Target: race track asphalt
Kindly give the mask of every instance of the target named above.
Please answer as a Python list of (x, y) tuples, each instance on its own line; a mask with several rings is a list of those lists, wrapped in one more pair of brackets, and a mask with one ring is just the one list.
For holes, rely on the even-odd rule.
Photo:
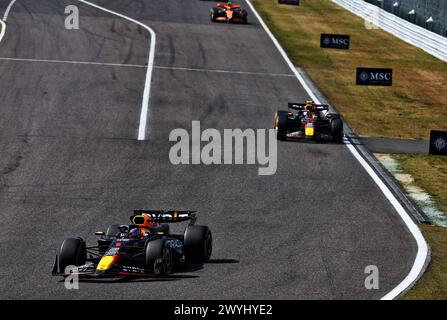
[[(417, 250), (416, 243), (386, 198), (345, 146), (333, 144), (278, 142), (278, 168), (275, 175), (259, 177), (257, 165), (171, 165), (168, 155), (170, 148), (169, 134), (175, 127), (190, 130), (191, 120), (200, 120), (202, 128), (271, 128), (274, 112), (285, 107), (288, 101), (303, 101), (308, 97), (251, 11), (248, 25), (211, 24), (207, 13), (213, 2), (196, 0), (170, 1), (140, 0), (97, 0), (93, 2), (135, 19), (153, 28), (157, 36), (146, 141), (136, 141), (151, 37), (145, 29), (131, 22), (73, 0), (18, 0), (9, 14), (6, 34), (0, 45), (0, 299), (7, 299), (139, 299), (378, 299), (400, 283), (410, 270)], [(185, 269), (166, 279), (145, 279), (129, 282), (81, 282), (79, 290), (66, 290), (62, 281), (50, 275), (55, 255), (63, 239), (72, 236), (81, 236), (94, 243), (94, 232), (114, 223), (126, 223), (134, 208), (198, 210), (199, 223), (207, 224), (213, 232), (214, 250), (210, 263)], [(80, 30), (66, 30), (64, 9), (72, 3), (80, 9)], [(375, 264), (380, 270), (380, 289), (365, 289), (365, 268)], [(1, 0), (0, 11), (2, 15), (9, 1)]]

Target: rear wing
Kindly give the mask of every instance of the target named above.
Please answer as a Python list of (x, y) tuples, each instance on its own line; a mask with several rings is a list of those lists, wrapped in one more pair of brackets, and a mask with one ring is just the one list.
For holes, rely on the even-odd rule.
[(220, 7), (225, 7), (223, 8), (230, 7), (231, 9), (240, 8), (242, 7), (238, 4), (233, 4), (229, 5), (228, 3), (219, 3), (215, 6)]
[[(289, 101), (288, 106), (288, 108), (291, 109), (302, 111), (304, 111), (306, 106), (306, 104), (304, 103), (290, 103)], [(317, 110), (320, 111), (328, 111), (329, 109), (329, 105), (319, 104), (317, 104)]]
[(187, 221), (189, 220), (190, 224), (194, 224), (197, 218), (195, 212), (197, 211), (188, 211), (174, 210), (170, 211), (158, 210), (134, 210), (134, 214), (130, 218), (132, 222), (135, 216), (145, 214), (150, 216), (154, 222), (171, 223)]

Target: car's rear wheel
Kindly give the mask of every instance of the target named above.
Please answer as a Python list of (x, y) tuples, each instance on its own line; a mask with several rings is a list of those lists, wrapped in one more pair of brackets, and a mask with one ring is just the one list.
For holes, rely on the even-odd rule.
[(210, 15), (210, 19), (212, 22), (216, 22), (216, 17), (218, 14), (216, 8), (212, 8), (214, 9), (211, 9)]
[(341, 143), (343, 140), (343, 123), (341, 119), (340, 118), (336, 118), (331, 121), (331, 134), (335, 142), (337, 142)]
[(184, 234), (184, 248), (185, 258), (187, 262), (196, 262), (201, 263), (206, 262), (210, 259), (212, 252), (212, 236), (211, 232), (207, 226), (198, 226), (195, 225), (186, 227)]
[(87, 256), (86, 251), (86, 247), (85, 243), (82, 238), (68, 238), (63, 242), (59, 251), (58, 259), (60, 272), (65, 272), (66, 266), (79, 266), (85, 264)]
[(340, 114), (336, 113), (328, 113), (326, 117), (332, 120), (336, 119), (340, 119)]
[(247, 24), (248, 22), (247, 16), (248, 16), (247, 12), (246, 10), (242, 10), (241, 13), (241, 15), (243, 19), (243, 24)]
[(288, 114), (290, 114), (286, 111), (278, 111), (275, 113), (274, 120), (274, 127), (277, 131), (277, 139), (280, 140), (285, 140), (287, 136), (288, 118)]
[(169, 275), (172, 271), (173, 259), (171, 250), (163, 239), (157, 239), (146, 243), (145, 254), (145, 269), (156, 277), (165, 276)]

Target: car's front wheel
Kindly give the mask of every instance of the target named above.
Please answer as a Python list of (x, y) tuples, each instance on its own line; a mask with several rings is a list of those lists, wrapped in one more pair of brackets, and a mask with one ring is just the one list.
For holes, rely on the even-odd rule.
[(145, 269), (156, 277), (165, 276), (169, 275), (172, 271), (173, 259), (171, 250), (163, 239), (157, 239), (146, 243), (145, 254)]
[(287, 136), (288, 118), (288, 114), (290, 114), (286, 111), (278, 111), (275, 113), (274, 120), (274, 127), (277, 131), (277, 139), (280, 140), (285, 140)]
[(58, 260), (59, 268), (60, 272), (66, 273), (65, 272), (66, 267), (71, 266), (79, 266), (85, 264), (87, 256), (86, 251), (86, 246), (84, 241), (80, 238), (68, 238), (63, 242), (59, 251)]

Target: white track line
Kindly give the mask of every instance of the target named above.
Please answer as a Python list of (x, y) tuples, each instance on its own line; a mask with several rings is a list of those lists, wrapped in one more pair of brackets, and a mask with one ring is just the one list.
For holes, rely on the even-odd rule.
[(96, 62), (82, 61), (62, 60), (40, 59), (15, 58), (7, 57), (0, 57), (0, 61), (6, 61), (29, 62), (47, 63), (70, 64), (90, 65), (109, 66), (123, 67), (140, 68), (147, 68), (147, 65), (125, 64), (116, 63)]
[(153, 68), (160, 69), (176, 70), (183, 71), (204, 72), (218, 73), (229, 74), (250, 75), (259, 76), (265, 76), (286, 77), (295, 77), (295, 76), (291, 74), (271, 73), (255, 72), (245, 71), (236, 71), (230, 70), (214, 69), (194, 68), (180, 67), (160, 66), (156, 66)]
[[(9, 61), (26, 62), (49, 63), (85, 65), (111, 66), (116, 67), (143, 68), (147, 68), (147, 65), (127, 64), (115, 63), (82, 61), (68, 60), (37, 59), (20, 58), (4, 57), (0, 57), (0, 61)], [(216, 69), (192, 68), (183, 67), (167, 66), (153, 66), (154, 69), (164, 70), (189, 71), (195, 72), (216, 73), (232, 74), (243, 75), (264, 76), (285, 77), (291, 77), (295, 78), (295, 76), (291, 74), (271, 73), (256, 72), (244, 71), (239, 71)]]
[(3, 21), (6, 22), (8, 18), (10, 11), (11, 10), (13, 5), (15, 4), (16, 0), (12, 0), (9, 4), (5, 12), (3, 17)]
[(1, 42), (6, 32), (6, 22), (8, 18), (10, 11), (12, 8), (12, 7), (16, 1), (17, 0), (12, 0), (9, 4), (5, 12), (2, 20), (0, 20), (1, 29), (0, 34), (0, 42)]
[(5, 34), (6, 30), (6, 25), (1, 19), (0, 22), (1, 27), (0, 36), (0, 42), (1, 42)]
[(409, 273), (401, 283), (380, 299), (385, 300), (391, 300), (395, 298), (415, 282), (418, 278), (425, 264), (428, 252), (428, 247), (420, 230), (407, 213), (400, 203), (385, 184), (378, 176), (370, 166), (363, 158), (352, 144), (347, 143), (345, 144), (351, 152), (379, 187), (398, 213), (416, 240), (418, 247), (418, 251), (413, 265)]
[[(398, 286), (381, 298), (383, 300), (390, 300), (396, 298), (405, 290), (416, 282), (424, 267), (429, 250), (426, 242), (421, 232), (418, 227), (413, 221), (408, 214), (388, 188), (369, 165), (361, 156), (352, 144), (347, 143), (346, 146), (367, 172), (378, 186), (400, 216), (415, 239), (418, 247), (418, 251), (412, 267), (409, 273)], [(245, 0), (255, 15), (266, 32), (269, 36), (300, 83), (309, 95), (316, 103), (320, 103), (319, 100), (306, 83), (289, 58), (282, 47), (266, 25), (263, 20), (249, 0)]]
[(148, 26), (138, 21), (126, 16), (92, 3), (84, 0), (78, 0), (78, 1), (90, 6), (117, 16), (134, 23), (139, 25), (144, 28), (149, 32), (151, 37), (150, 42), (149, 56), (148, 61), (146, 77), (145, 86), (143, 96), (138, 133), (138, 140), (145, 140), (149, 105), (149, 99), (151, 87), (152, 73), (153, 73), (155, 52), (156, 36), (155, 32)]

